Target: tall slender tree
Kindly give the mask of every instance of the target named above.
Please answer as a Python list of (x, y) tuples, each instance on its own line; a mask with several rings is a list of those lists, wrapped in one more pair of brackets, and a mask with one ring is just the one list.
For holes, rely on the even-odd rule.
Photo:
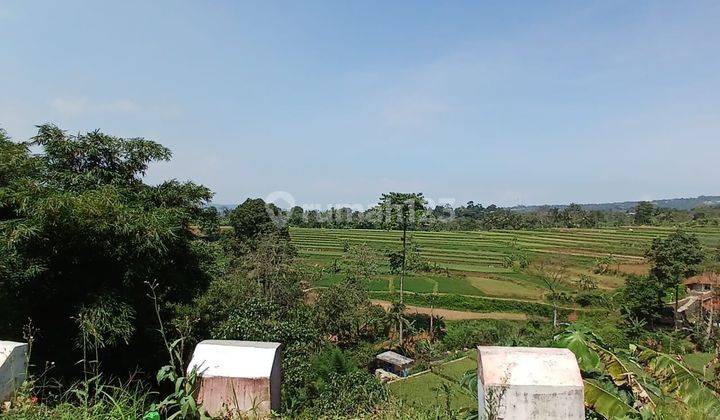
[[(407, 239), (407, 231), (416, 229), (419, 219), (423, 217), (425, 210), (426, 201), (422, 193), (405, 193), (392, 192), (381, 195), (379, 204), (381, 212), (381, 218), (384, 229), (398, 229), (402, 230), (402, 265), (400, 274), (399, 291), (399, 296), (400, 304), (403, 305), (404, 280), (406, 273)], [(399, 334), (401, 344), (403, 340), (403, 331), (401, 323)]]

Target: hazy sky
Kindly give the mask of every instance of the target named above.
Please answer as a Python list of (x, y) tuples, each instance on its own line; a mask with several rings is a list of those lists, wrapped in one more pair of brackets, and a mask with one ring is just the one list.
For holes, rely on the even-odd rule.
[(0, 124), (18, 141), (33, 135), (36, 123), (53, 122), (71, 132), (99, 129), (120, 136), (141, 136), (161, 142), (175, 152), (171, 163), (154, 166), (148, 177), (153, 182), (166, 178), (191, 179), (213, 188), (218, 203), (232, 203), (280, 190), (292, 194), (298, 203), (372, 203), (384, 191), (422, 191), (431, 198), (507, 205), (645, 199), (720, 194), (720, 1), (483, 2), (317, 1), (128, 1), (0, 1)]

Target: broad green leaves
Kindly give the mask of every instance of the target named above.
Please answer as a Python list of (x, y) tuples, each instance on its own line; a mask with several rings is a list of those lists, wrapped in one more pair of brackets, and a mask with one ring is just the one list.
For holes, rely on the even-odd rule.
[(647, 367), (648, 372), (657, 379), (664, 393), (682, 401), (695, 410), (709, 415), (720, 413), (720, 398), (715, 390), (706, 382), (694, 373), (674, 356), (643, 347), (638, 357)]
[(556, 346), (567, 348), (573, 352), (578, 360), (578, 364), (583, 372), (596, 372), (600, 370), (601, 366), (600, 358), (597, 352), (590, 346), (590, 340), (597, 340), (597, 337), (588, 330), (573, 329), (565, 332), (555, 337)]
[(612, 393), (605, 389), (595, 380), (587, 379), (584, 382), (584, 392), (586, 405), (590, 407), (598, 413), (609, 419), (640, 418), (640, 412), (628, 404), (616, 394)]
[(586, 405), (607, 419), (664, 417), (669, 418), (704, 418), (720, 412), (720, 397), (715, 389), (689, 369), (675, 356), (659, 352), (643, 347), (633, 345), (627, 350), (612, 350), (603, 345), (598, 338), (588, 330), (577, 328), (571, 328), (555, 337), (556, 345), (570, 349), (576, 356), (584, 378)]

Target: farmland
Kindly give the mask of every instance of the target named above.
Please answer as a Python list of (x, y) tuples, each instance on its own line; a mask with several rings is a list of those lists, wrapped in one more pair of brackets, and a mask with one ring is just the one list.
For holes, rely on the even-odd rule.
[[(648, 268), (643, 255), (653, 238), (666, 236), (675, 229), (668, 227), (623, 227), (611, 229), (573, 229), (488, 231), (436, 232), (417, 231), (410, 233), (422, 258), (438, 268), (430, 272), (415, 272), (408, 275), (405, 282), (405, 291), (419, 293), (430, 293), (436, 283), (440, 294), (503, 298), (532, 301), (542, 301), (545, 291), (542, 280), (534, 270), (521, 269), (506, 262), (513, 254), (522, 253), (531, 261), (547, 261), (551, 264), (564, 263), (567, 267), (567, 280), (563, 287), (570, 292), (576, 290), (575, 281), (582, 275), (590, 276), (600, 289), (611, 290), (623, 284), (625, 273), (646, 273)], [(340, 280), (340, 276), (325, 269), (342, 257), (344, 246), (366, 244), (383, 254), (401, 248), (401, 232), (377, 230), (290, 228), (291, 238), (305, 264), (321, 269), (322, 274), (316, 285), (327, 286)], [(698, 235), (705, 247), (716, 247), (720, 242), (720, 228), (693, 228), (688, 230)], [(390, 283), (398, 277), (382, 272), (367, 283), (372, 292), (387, 292)], [(599, 274), (596, 269), (599, 260), (610, 256), (612, 263), (607, 271)]]

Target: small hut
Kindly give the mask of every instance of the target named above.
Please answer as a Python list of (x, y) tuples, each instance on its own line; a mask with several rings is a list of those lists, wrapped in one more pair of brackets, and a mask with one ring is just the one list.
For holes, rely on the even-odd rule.
[(222, 340), (206, 340), (199, 343), (195, 349), (188, 370), (196, 369), (198, 373), (198, 390), (197, 401), (212, 417), (220, 417), (226, 415), (240, 415), (251, 412), (253, 417), (267, 418), (271, 416), (271, 410), (278, 411), (280, 406), (281, 360), (281, 343)]
[(479, 346), (478, 351), (478, 401), (480, 414), (490, 414), (490, 418), (519, 419), (534, 419), (581, 420), (585, 418), (584, 409), (584, 387), (579, 367), (573, 353), (569, 349), (516, 347), (491, 347)]
[(0, 403), (10, 399), (25, 379), (26, 369), (26, 361), (28, 346), (26, 343), (22, 343), (9, 341), (0, 341)]
[(414, 360), (392, 351), (386, 351), (376, 356), (376, 367), (392, 373), (398, 376), (403, 377), (408, 376), (410, 368), (414, 362)]

